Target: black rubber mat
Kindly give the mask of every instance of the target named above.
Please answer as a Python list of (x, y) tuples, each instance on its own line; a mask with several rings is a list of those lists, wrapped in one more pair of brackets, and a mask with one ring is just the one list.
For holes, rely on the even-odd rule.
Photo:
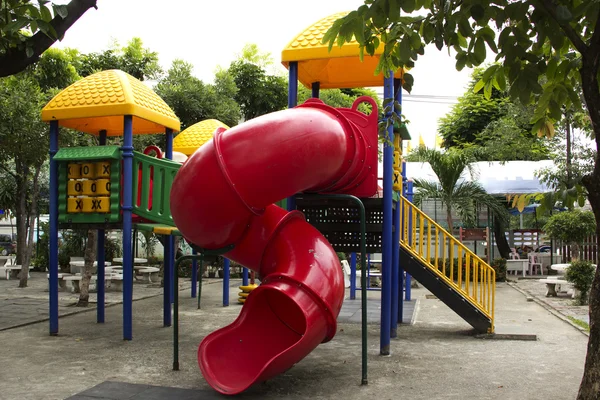
[(85, 391), (70, 397), (66, 400), (211, 400), (216, 399), (223, 400), (225, 397), (212, 390), (204, 389), (186, 389), (126, 383), (111, 381), (107, 381)]

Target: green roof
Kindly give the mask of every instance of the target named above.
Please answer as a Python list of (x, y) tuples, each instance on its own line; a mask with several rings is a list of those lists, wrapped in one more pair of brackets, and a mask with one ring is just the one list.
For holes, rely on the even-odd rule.
[(61, 161), (84, 161), (93, 160), (116, 159), (120, 159), (120, 150), (119, 146), (90, 146), (86, 147), (66, 147), (59, 150), (54, 157), (54, 160)]

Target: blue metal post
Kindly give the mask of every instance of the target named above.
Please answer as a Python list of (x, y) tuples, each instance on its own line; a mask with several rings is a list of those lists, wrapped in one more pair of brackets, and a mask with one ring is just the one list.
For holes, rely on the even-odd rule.
[[(288, 108), (292, 108), (297, 105), (298, 85), (298, 62), (290, 62), (289, 65), (288, 95)], [(292, 211), (296, 209), (296, 205), (295, 196), (291, 196), (287, 198), (287, 210)]]
[[(97, 235), (97, 323), (105, 323), (105, 229), (98, 229)], [(106, 130), (101, 130), (99, 133), (99, 145), (102, 146), (106, 145), (107, 135)]]
[[(198, 276), (198, 270), (197, 259), (193, 257), (192, 261), (191, 282), (191, 296), (192, 298), (196, 298), (197, 294)], [(193, 249), (192, 251), (192, 255), (197, 255), (197, 251)]]
[(49, 148), (50, 160), (50, 177), (49, 188), (50, 192), (49, 207), (49, 223), (50, 227), (49, 238), (49, 321), (49, 335), (58, 335), (58, 238), (58, 170), (57, 163), (53, 158), (58, 151), (58, 144), (59, 128), (58, 121), (50, 121), (50, 144)]
[(132, 116), (126, 115), (124, 118), (124, 136), (122, 149), (123, 167), (123, 197), (122, 204), (123, 226), (123, 238), (122, 242), (123, 248), (123, 340), (132, 340), (132, 313), (133, 269), (132, 246), (132, 223), (133, 159), (133, 133)]
[[(392, 259), (392, 289), (391, 312), (391, 337), (393, 338), (397, 337), (397, 327), (399, 320), (399, 310), (402, 306), (403, 288), (398, 284), (400, 283), (399, 278), (401, 272), (399, 264), (399, 251), (401, 203), (396, 201), (395, 205), (396, 207), (393, 213), (393, 222), (394, 230), (393, 234)], [(401, 104), (402, 102), (402, 94), (401, 79), (394, 79), (395, 100)], [(395, 149), (393, 150), (401, 152), (401, 149)], [(395, 138), (394, 144), (399, 139)], [(399, 141), (401, 147), (401, 138)]]
[(223, 280), (223, 305), (224, 307), (229, 306), (229, 292), (230, 270), (230, 260), (226, 258), (224, 258)]
[[(175, 240), (174, 236), (169, 236), (166, 240), (168, 243), (168, 249), (169, 255), (168, 259), (170, 275), (170, 281), (174, 286), (175, 282), (175, 275), (179, 271), (175, 271), (174, 264), (175, 255), (176, 251), (175, 246)], [(165, 133), (165, 158), (172, 160), (173, 156), (173, 130), (169, 128), (166, 128)], [(173, 304), (174, 302), (174, 291), (179, 289), (178, 288), (172, 287), (170, 291), (170, 303)], [(165, 259), (165, 263), (168, 261)]]
[[(403, 315), (404, 289), (404, 270), (400, 264), (399, 266), (399, 271), (398, 282), (400, 293), (399, 292), (398, 319), (398, 323), (403, 323)], [(402, 196), (406, 197), (406, 162), (402, 160)], [(399, 210), (400, 214), (400, 224), (401, 230), (404, 225), (403, 221), (404, 215), (404, 209), (402, 208)]]
[[(405, 290), (405, 297), (406, 301), (410, 301), (411, 299), (411, 277), (408, 273), (406, 274), (405, 285), (406, 285)], [(413, 182), (412, 180), (408, 180), (407, 185), (407, 198), (412, 204), (413, 198)], [(411, 229), (408, 230), (412, 233), (412, 227), (412, 223), (416, 223), (416, 221), (412, 221), (412, 213), (411, 213), (409, 222)]]
[(312, 97), (315, 98), (319, 98), (320, 92), (320, 82), (313, 82), (312, 85)]
[(249, 276), (248, 269), (244, 267), (243, 266), (242, 275), (242, 284), (243, 286), (247, 286), (249, 283)]
[[(392, 265), (393, 257), (392, 253), (393, 247), (392, 243), (393, 237), (392, 233), (393, 215), (393, 139), (393, 126), (391, 123), (387, 130), (387, 139), (384, 145), (383, 168), (383, 209), (384, 219), (383, 223), (382, 258), (382, 284), (381, 307), (380, 346), (380, 355), (390, 355), (390, 339), (391, 325)], [(384, 99), (394, 99), (393, 86), (394, 81), (393, 72), (389, 70), (389, 77), (385, 78), (384, 83)], [(389, 111), (384, 118), (388, 118), (392, 115)]]
[(357, 257), (355, 252), (351, 252), (351, 259), (350, 263), (351, 267), (350, 280), (350, 299), (352, 300), (356, 299), (356, 275), (357, 261)]

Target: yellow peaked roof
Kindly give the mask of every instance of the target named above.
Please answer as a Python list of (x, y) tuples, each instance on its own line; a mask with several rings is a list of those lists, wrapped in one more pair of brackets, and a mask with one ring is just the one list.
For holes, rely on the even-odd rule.
[(192, 155), (197, 149), (212, 138), (215, 131), (218, 127), (223, 127), (229, 130), (229, 127), (220, 121), (215, 119), (209, 119), (197, 123), (187, 128), (176, 136), (173, 143), (173, 149), (188, 156)]
[[(379, 61), (379, 57), (383, 52), (384, 44), (380, 44), (373, 57), (365, 54), (362, 63), (359, 56), (359, 46), (355, 39), (341, 47), (334, 45), (329, 53), (328, 44), (321, 44), (324, 35), (336, 20), (348, 14), (348, 12), (341, 12), (322, 19), (306, 29), (289, 43), (282, 53), (282, 63), (289, 68), (289, 62), (298, 61), (298, 79), (304, 85), (310, 88), (313, 82), (320, 82), (320, 88), (346, 88), (376, 86), (383, 86), (383, 74), (373, 75)], [(394, 77), (401, 78), (402, 74), (399, 70)]]
[(180, 131), (180, 122), (176, 115), (158, 95), (141, 82), (132, 76), (120, 70), (108, 70), (93, 74), (74, 83), (55, 96), (42, 110), (42, 120), (47, 122), (57, 120), (61, 126), (96, 135), (102, 130), (106, 130), (108, 136), (119, 136), (123, 134), (123, 115), (133, 115), (133, 134), (164, 133), (166, 127), (176, 132)]

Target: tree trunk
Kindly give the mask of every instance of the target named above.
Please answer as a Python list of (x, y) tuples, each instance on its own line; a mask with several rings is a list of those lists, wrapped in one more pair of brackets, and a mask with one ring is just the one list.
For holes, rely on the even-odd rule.
[(447, 207), (446, 210), (447, 215), (446, 215), (448, 227), (448, 232), (452, 234), (453, 236), (454, 232), (453, 230), (452, 213), (452, 208), (450, 204), (447, 204), (446, 207)]
[[(16, 261), (17, 265), (25, 266), (24, 262), (26, 259), (25, 255), (26, 251), (27, 237), (27, 189), (28, 182), (27, 178), (29, 170), (29, 167), (17, 161), (16, 160), (15, 165), (17, 173), (15, 179), (17, 194), (17, 208), (16, 213), (17, 235), (17, 254)], [(27, 287), (27, 274), (25, 274), (25, 281), (19, 280), (19, 287), (22, 288)]]
[(20, 280), (19, 287), (27, 287), (27, 284), (29, 272), (29, 268), (31, 261), (34, 248), (33, 239), (34, 227), (37, 214), (37, 206), (39, 195), (39, 177), (42, 165), (36, 167), (33, 179), (33, 186), (31, 196), (31, 206), (28, 217), (27, 236), (27, 242), (24, 248), (25, 249), (22, 255), (22, 268), (20, 274)]
[(572, 184), (572, 155), (571, 126), (570, 121), (569, 117), (571, 117), (567, 111), (565, 125), (566, 139), (566, 162), (567, 184), (567, 188), (571, 188)]
[(494, 237), (501, 257), (507, 260), (510, 256), (510, 252), (511, 252), (509, 244), (505, 234), (505, 228), (502, 222), (496, 217), (494, 217)]
[[(600, 396), (600, 268), (597, 268), (590, 292), (589, 301), (589, 308), (590, 330), (584, 373), (581, 382), (577, 399), (580, 400), (597, 400)], [(589, 195), (589, 199), (597, 221), (600, 221), (600, 176), (594, 174), (593, 182), (584, 179)], [(600, 237), (600, 227), (596, 228), (597, 237)], [(594, 261), (598, 265), (599, 260)], [(596, 243), (597, 247), (600, 243)]]
[(578, 243), (573, 243), (570, 245), (571, 257), (571, 262), (578, 261), (580, 258), (580, 247)]
[(89, 303), (89, 291), (90, 279), (92, 274), (93, 264), (96, 259), (97, 247), (97, 229), (90, 229), (88, 232), (84, 256), (84, 266), (82, 270), (82, 278), (80, 286), (80, 296), (77, 305), (79, 307), (87, 307)]

